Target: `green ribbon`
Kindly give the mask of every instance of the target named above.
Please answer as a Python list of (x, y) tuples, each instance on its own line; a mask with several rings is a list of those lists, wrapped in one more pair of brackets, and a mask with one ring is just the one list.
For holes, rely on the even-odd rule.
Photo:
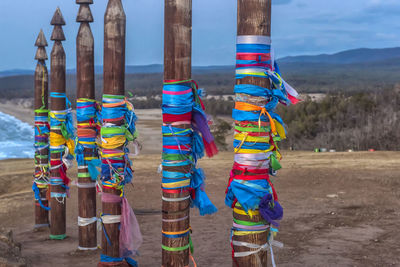
[(277, 159), (275, 154), (272, 154), (270, 160), (271, 167), (276, 171), (282, 168), (281, 164), (280, 163)]
[(270, 127), (263, 127), (263, 126), (259, 128), (258, 126), (252, 127), (245, 127), (235, 126), (235, 129), (241, 132), (270, 132)]
[(104, 94), (103, 97), (104, 98), (120, 99), (124, 99), (126, 97), (122, 95), (116, 95)]
[(182, 251), (190, 248), (190, 244), (188, 244), (182, 247), (168, 247), (164, 245), (162, 245), (162, 249), (173, 252), (180, 251)]
[(44, 109), (42, 106), (41, 108), (37, 109), (34, 110), (35, 113), (49, 113), (49, 110), (48, 109)]
[(63, 235), (51, 235), (49, 236), (51, 240), (62, 240), (66, 238), (67, 237), (66, 234), (61, 234)]
[(162, 154), (162, 158), (163, 160), (176, 161), (184, 161), (188, 159), (192, 161), (193, 161), (193, 157), (189, 155), (172, 154), (164, 153)]
[(257, 222), (252, 222), (239, 220), (234, 218), (234, 220), (233, 218), (234, 222), (240, 225), (251, 226), (265, 225), (266, 223), (265, 221)]
[(89, 172), (84, 172), (86, 173), (78, 173), (78, 178), (90, 178), (91, 177)]

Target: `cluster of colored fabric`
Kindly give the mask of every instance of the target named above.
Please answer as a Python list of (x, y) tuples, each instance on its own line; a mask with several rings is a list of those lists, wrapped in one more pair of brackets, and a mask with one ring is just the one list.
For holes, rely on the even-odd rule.
[[(176, 198), (169, 198), (163, 197), (163, 201), (170, 201), (175, 202), (190, 199), (192, 207), (198, 207), (201, 216), (217, 212), (217, 208), (213, 205), (205, 192), (205, 176), (203, 170), (197, 167), (197, 161), (206, 153), (208, 157), (214, 156), (218, 151), (209, 127), (209, 120), (204, 112), (204, 106), (200, 97), (201, 92), (194, 81), (190, 80), (179, 81), (173, 80), (164, 81), (162, 106), (163, 120), (162, 132), (163, 138), (162, 164), (163, 168), (162, 177), (162, 189), (164, 193), (173, 194), (178, 194), (189, 192), (188, 197)], [(190, 229), (180, 232), (163, 232), (163, 236), (170, 238), (180, 238), (190, 235)], [(190, 243), (186, 246), (180, 247), (172, 247), (162, 246), (163, 249), (169, 251), (182, 251), (190, 248)], [(188, 218), (187, 217), (171, 220), (178, 221)]]
[(49, 117), (48, 115), (49, 111), (46, 107), (44, 99), (44, 82), (45, 80), (43, 76), (42, 83), (42, 105), (40, 108), (35, 110), (35, 135), (34, 139), (35, 157), (34, 156), (35, 164), (35, 168), (34, 179), (32, 187), (36, 199), (41, 207), (46, 210), (50, 210), (49, 207), (44, 205), (41, 198), (40, 189), (44, 189), (48, 190), (49, 184), (49, 136), (50, 132)]
[[(232, 208), (235, 214), (246, 215), (251, 218), (256, 215), (264, 219), (259, 222), (245, 221), (234, 219), (232, 231), (232, 236), (241, 236), (268, 232), (269, 243), (262, 247), (233, 240), (232, 245), (257, 249), (247, 253), (233, 252), (233, 257), (242, 257), (254, 254), (261, 250), (265, 249), (273, 243), (273, 237), (279, 225), (279, 221), (283, 216), (283, 210), (278, 201), (278, 197), (270, 178), (276, 175), (276, 171), (281, 168), (279, 161), (281, 157), (278, 146), (278, 142), (286, 138), (286, 134), (283, 122), (279, 115), (274, 112), (279, 102), (285, 105), (296, 104), (298, 93), (282, 79), (278, 67), (271, 54), (271, 47), (270, 38), (265, 36), (238, 36), (237, 41), (236, 72), (237, 85), (235, 87), (236, 101), (232, 116), (235, 121), (235, 133), (234, 138), (235, 158), (226, 193), (225, 204)], [(271, 88), (265, 88), (246, 83), (246, 77), (256, 77), (262, 79), (270, 79)]]
[[(64, 203), (64, 200), (67, 196), (69, 187), (68, 186), (70, 181), (66, 173), (67, 169), (71, 166), (74, 158), (75, 138), (75, 132), (71, 110), (71, 104), (64, 93), (51, 92), (50, 97), (53, 98), (60, 98), (65, 99), (66, 110), (51, 110), (49, 114), (50, 118), (50, 155), (60, 155), (58, 158), (52, 157), (50, 161), (50, 169), (51, 171), (50, 184), (56, 186), (60, 186), (66, 190), (66, 192), (55, 192), (52, 189), (51, 196), (52, 198), (56, 198), (60, 203)], [(54, 176), (54, 172), (60, 175), (58, 176)]]
[(137, 255), (142, 239), (137, 221), (131, 207), (130, 206), (124, 195), (124, 186), (132, 182), (133, 176), (133, 172), (131, 167), (132, 163), (129, 157), (129, 151), (128, 146), (129, 142), (136, 140), (137, 136), (136, 128), (135, 124), (137, 120), (133, 106), (123, 95), (116, 95), (104, 94), (102, 109), (100, 114), (101, 128), (100, 132), (101, 140), (101, 177), (102, 187), (121, 191), (121, 197), (112, 194), (102, 193), (102, 201), (110, 203), (121, 203), (122, 211), (120, 216), (103, 214), (102, 213), (101, 220), (103, 224), (103, 228), (107, 241), (110, 242), (105, 231), (104, 224), (112, 224), (116, 223), (120, 224), (120, 240), (119, 244), (120, 252), (120, 258), (112, 258), (102, 254), (101, 262), (120, 262), (124, 260), (134, 265), (134, 260), (129, 258)]
[(98, 158), (98, 153), (96, 140), (100, 128), (100, 124), (98, 118), (99, 107), (96, 101), (92, 99), (81, 98), (77, 100), (77, 137), (75, 151), (76, 158), (78, 165), (78, 169), (88, 169), (87, 173), (82, 172), (78, 173), (78, 178), (90, 178), (94, 181), (96, 181), (99, 175), (97, 167), (100, 167), (100, 161)]

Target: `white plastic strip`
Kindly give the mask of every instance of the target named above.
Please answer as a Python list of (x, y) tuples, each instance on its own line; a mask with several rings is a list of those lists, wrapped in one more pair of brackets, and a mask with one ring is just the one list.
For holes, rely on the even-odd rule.
[(185, 220), (189, 217), (187, 216), (177, 219), (162, 219), (163, 222), (176, 222)]
[(237, 36), (237, 44), (263, 44), (267, 45), (271, 44), (271, 37), (269, 36), (248, 35), (240, 35), (242, 36)]
[(187, 196), (182, 198), (167, 198), (163, 196), (162, 195), (162, 200), (169, 202), (177, 202), (186, 200), (190, 198), (190, 195)]
[(245, 154), (235, 154), (235, 161), (240, 160), (261, 161), (259, 160), (268, 160), (272, 153), (273, 152), (266, 152), (268, 153), (263, 153)]
[(78, 216), (78, 226), (87, 226), (91, 224), (96, 223), (98, 219), (96, 218), (98, 217), (87, 218), (83, 218)]
[(265, 251), (269, 248), (269, 244), (267, 243), (263, 245), (254, 244), (240, 241), (233, 240), (232, 243), (234, 246), (238, 246), (245, 247), (252, 249), (256, 249), (257, 250), (242, 252), (235, 252), (234, 255), (236, 257), (246, 257), (255, 254), (259, 253), (261, 251)]
[(87, 165), (82, 165), (84, 166), (78, 166), (79, 171), (80, 170), (89, 168), (88, 167)]
[(78, 246), (78, 250), (87, 251), (94, 251), (98, 249), (98, 247), (89, 248), (83, 247)]
[(261, 262), (259, 257), (258, 254), (260, 251), (267, 251), (269, 247), (269, 250), (270, 248), (272, 267), (276, 267), (273, 250), (272, 248), (273, 246), (281, 248), (284, 247), (282, 243), (272, 239), (269, 241), (270, 242), (263, 245), (254, 244), (240, 241), (237, 241), (233, 240), (232, 243), (235, 246), (239, 246), (246, 247), (250, 249), (255, 249), (255, 250), (244, 252), (236, 252), (234, 253), (234, 257), (245, 257), (250, 256), (254, 254), (256, 254), (258, 262), (260, 266), (261, 267)]
[(79, 188), (94, 188), (96, 187), (96, 183), (78, 183), (75, 185)]
[(102, 219), (103, 224), (109, 224), (120, 223), (121, 221), (121, 215), (104, 215), (101, 217)]
[(283, 83), (285, 87), (285, 89), (289, 95), (290, 94), (292, 96), (297, 98), (299, 94), (298, 93), (294, 88), (285, 81), (283, 79)]

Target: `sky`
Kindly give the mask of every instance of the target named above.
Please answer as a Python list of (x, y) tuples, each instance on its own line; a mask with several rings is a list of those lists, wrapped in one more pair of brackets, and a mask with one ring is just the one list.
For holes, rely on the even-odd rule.
[[(396, 47), (400, 44), (400, 0), (272, 0), (272, 37), (274, 49), (278, 58), (291, 55), (308, 55), (337, 52), (362, 47), (373, 48)], [(14, 69), (34, 69), (35, 65), (34, 57), (36, 49), (33, 45), (41, 27), (50, 43), (47, 49), (49, 55), (52, 46), (50, 21), (55, 10), (59, 5), (67, 24), (64, 29), (67, 40), (63, 43), (67, 54), (67, 68), (75, 68), (75, 40), (79, 25), (75, 20), (78, 8), (74, 0), (0, 0), (0, 71)], [(199, 66), (214, 65), (234, 65), (235, 49), (237, 0), (193, 0), (193, 65)], [(142, 65), (163, 63), (163, 0), (122, 0), (127, 18), (126, 65)], [(94, 0), (94, 4), (91, 6), (95, 21), (91, 24), (96, 44), (95, 51), (96, 65), (102, 65), (103, 21), (107, 0)]]

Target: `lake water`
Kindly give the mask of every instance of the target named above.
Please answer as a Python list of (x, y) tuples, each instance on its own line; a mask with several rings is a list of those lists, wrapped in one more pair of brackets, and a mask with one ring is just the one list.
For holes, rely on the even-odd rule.
[(0, 112), (0, 160), (4, 159), (15, 158), (33, 158), (34, 154), (34, 128), (27, 123), (21, 121), (10, 115)]

